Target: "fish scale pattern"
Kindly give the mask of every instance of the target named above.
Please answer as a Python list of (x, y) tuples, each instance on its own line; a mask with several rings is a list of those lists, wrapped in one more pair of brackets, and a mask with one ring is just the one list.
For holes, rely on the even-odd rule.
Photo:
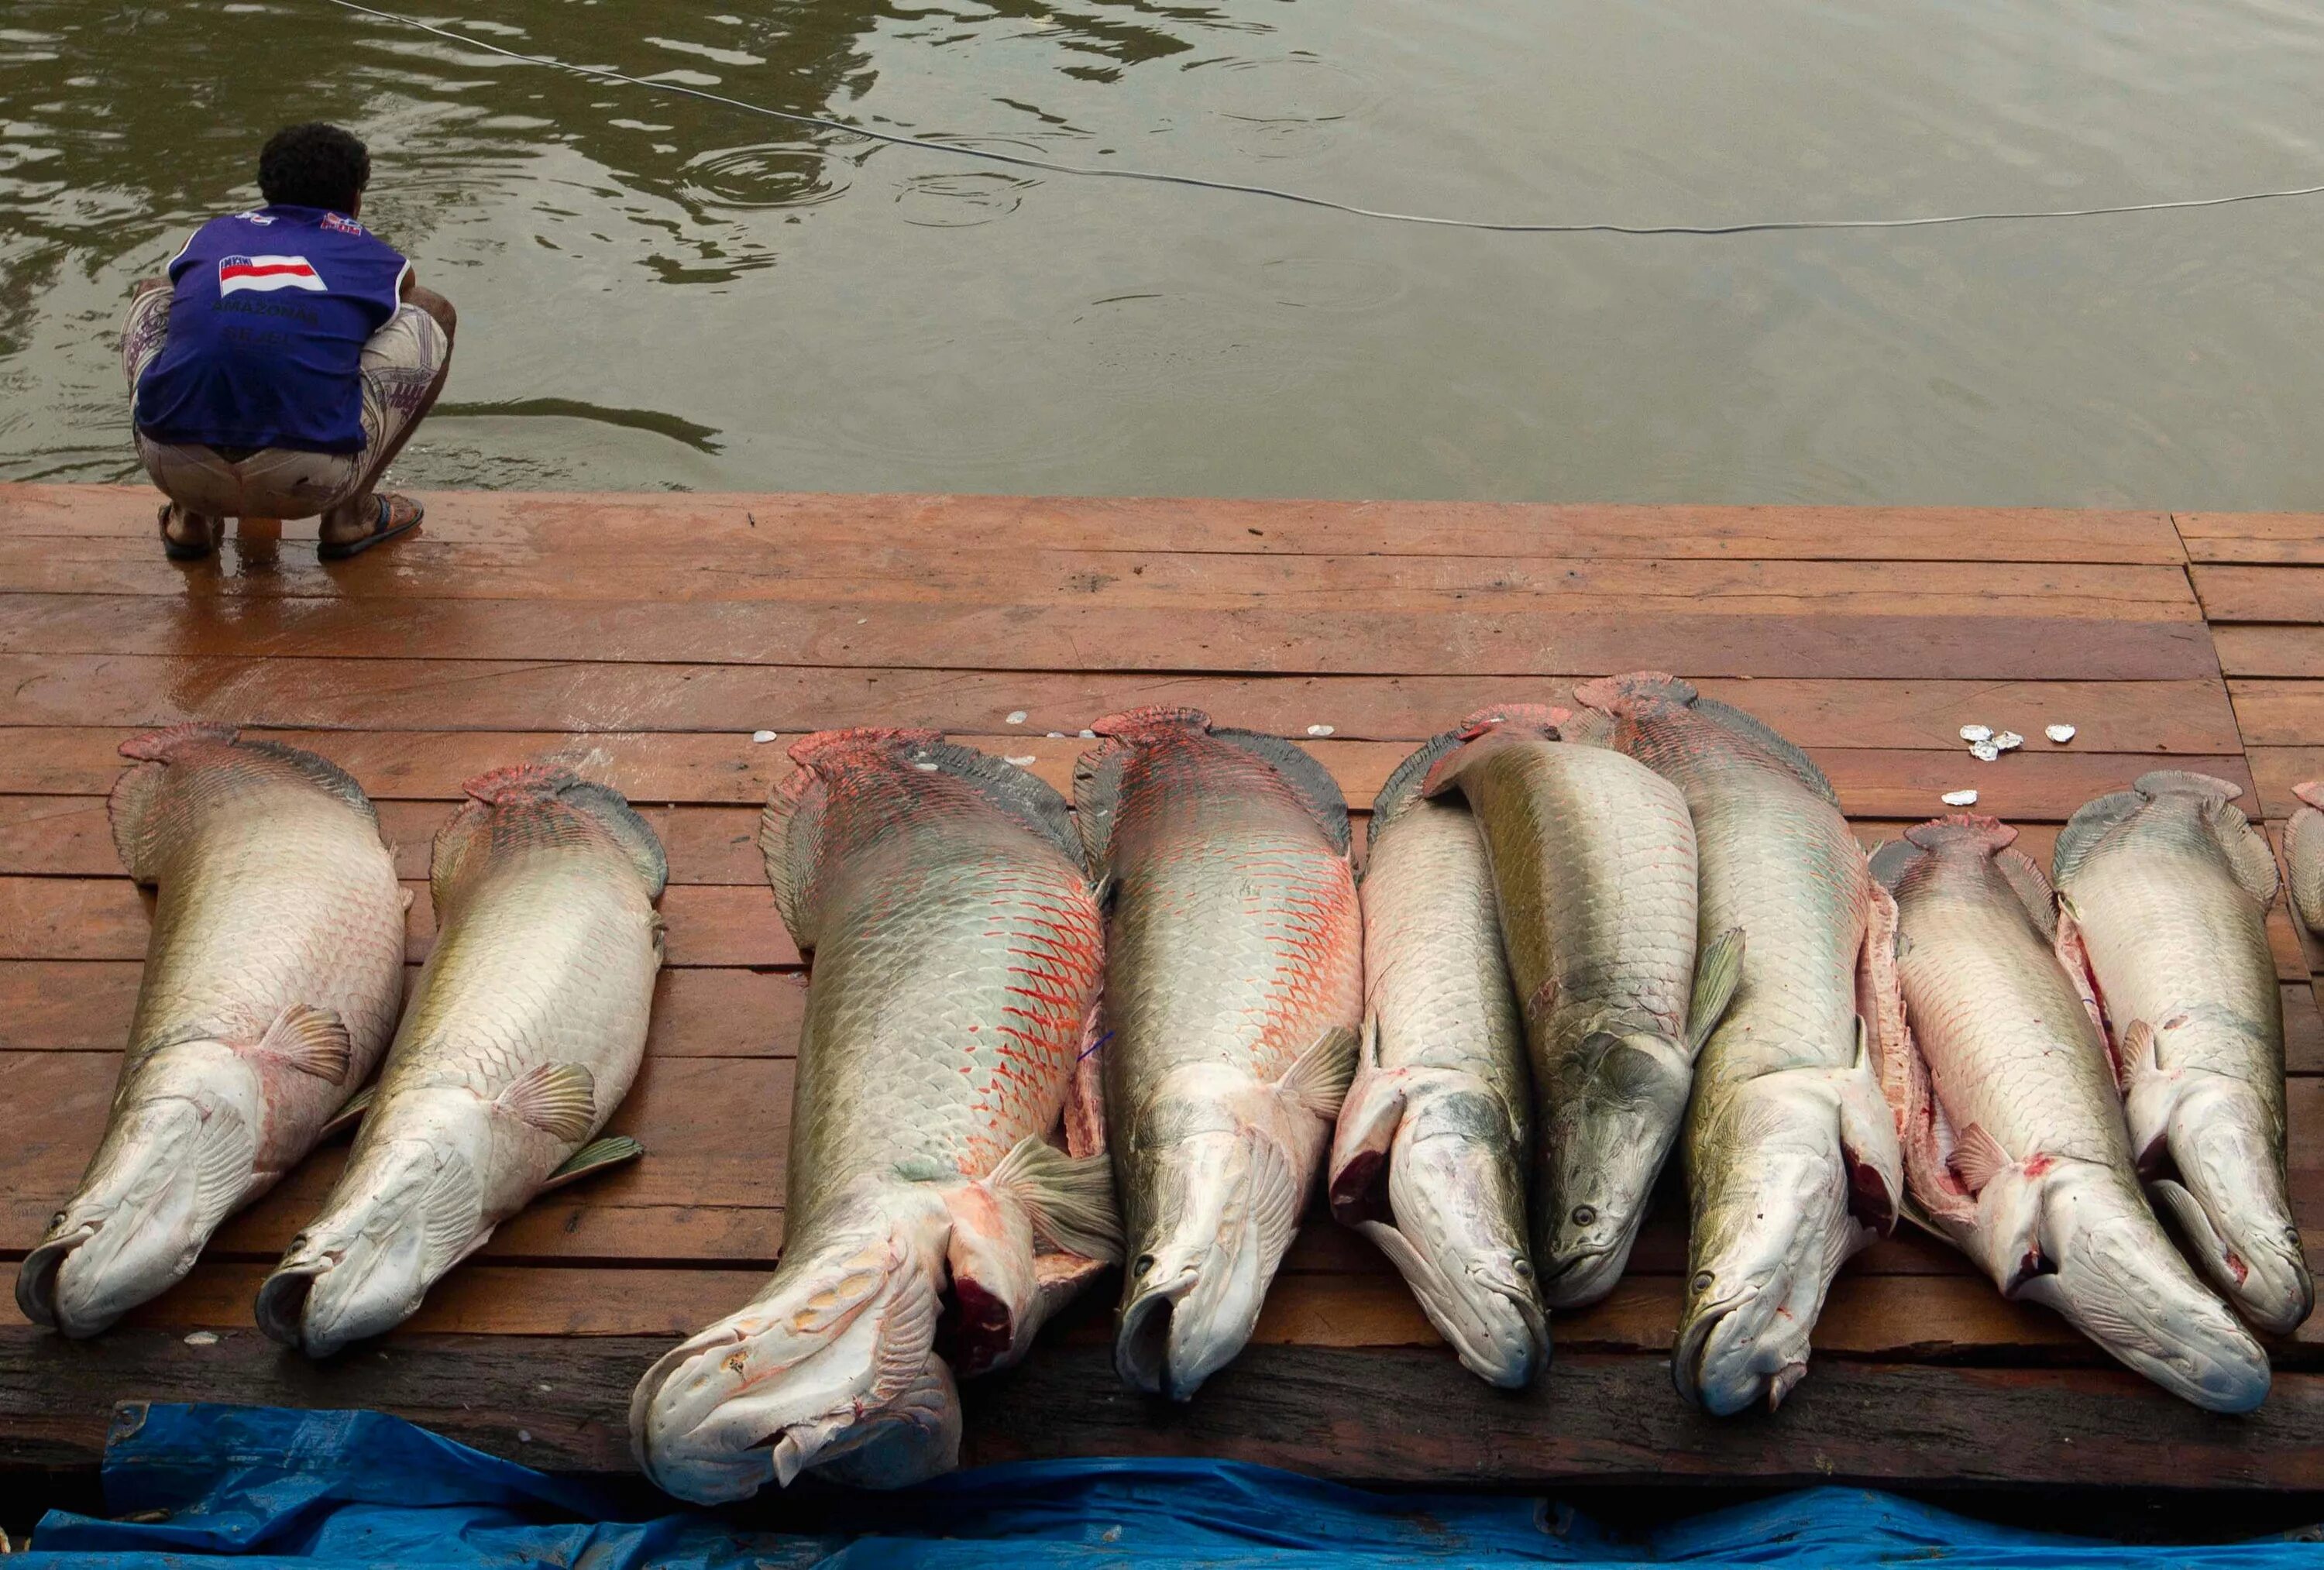
[(1420, 1066), (1462, 1070), (1482, 1078), (1513, 1108), (1523, 1108), (1526, 1096), (1520, 1021), (1502, 959), (1497, 910), (1479, 831), (1468, 809), (1458, 804), (1421, 802), (1411, 804), (1386, 828), (1375, 827), (1363, 883), (1365, 1014), (1378, 1025), (1379, 1068)]
[(813, 975), (794, 1106), (790, 1202), (803, 1213), (870, 1171), (928, 1165), (981, 1178), (1020, 1141), (1055, 1127), (1102, 972), (1102, 920), (1084, 868), (1056, 842), (996, 805), (970, 780), (916, 767), (903, 741), (835, 750), (816, 762), (819, 819), (815, 855)]
[(206, 1037), (248, 1047), (288, 1008), (299, 1003), (336, 1013), (349, 1033), (353, 1058), (345, 1085), (273, 1061), (258, 1063), (270, 1106), (258, 1165), (277, 1171), (306, 1152), (319, 1127), (380, 1060), (401, 1000), (404, 906), (390, 858), (367, 808), (318, 785), (316, 773), (334, 769), (282, 748), (203, 736), (184, 740), (126, 772), (113, 798), (117, 836), (138, 846), (138, 873), (159, 887), (146, 962), (117, 1104), (134, 1096), (139, 1072), (159, 1045)]
[(1915, 1041), (1928, 1065), (1938, 1099), (1954, 1130), (1979, 1124), (2019, 1161), (2039, 1154), (2097, 1162), (2127, 1171), (2130, 1152), (2107, 1051), (2074, 987), (1990, 855), (1981, 847), (1962, 844), (1913, 858), (1895, 886), (1905, 941), (1899, 966)]
[(1301, 1053), (1333, 1027), (1353, 1023), (1360, 1011), (1360, 917), (1351, 869), (1313, 814), (1268, 762), (1198, 730), (1178, 726), (1139, 737), (1124, 762), (1108, 857), (1117, 892), (1109, 938), (1108, 1062), (1138, 1103), (1158, 1079), (1181, 1063), (1211, 1062), (1248, 1069), (1261, 1081), (1279, 1080)]
[(1683, 1038), (1697, 947), (1695, 831), (1683, 794), (1673, 784), (1620, 753), (1574, 744), (1546, 743), (1505, 749), (1463, 785), (1475, 793), (1510, 921), (1506, 927), (1512, 975), (1545, 1043), (1559, 1042), (1609, 1013), (1637, 1011), (1673, 1038)]

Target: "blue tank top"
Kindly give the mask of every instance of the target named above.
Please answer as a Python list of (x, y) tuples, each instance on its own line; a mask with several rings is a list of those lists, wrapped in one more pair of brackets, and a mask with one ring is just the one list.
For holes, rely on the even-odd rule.
[(137, 383), (134, 415), (138, 427), (155, 440), (241, 448), (277, 447), (334, 454), (362, 447), (360, 358), (365, 342), (395, 312), (408, 262), (350, 217), (318, 208), (272, 206), (209, 221), (190, 238), (168, 269), (173, 289), (166, 344)]

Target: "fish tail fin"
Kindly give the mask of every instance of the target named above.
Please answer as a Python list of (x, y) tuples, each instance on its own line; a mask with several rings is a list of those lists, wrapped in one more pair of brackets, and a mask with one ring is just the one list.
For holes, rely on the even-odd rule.
[(816, 879), (822, 861), (824, 829), (831, 780), (852, 766), (872, 765), (884, 768), (898, 748), (938, 744), (943, 737), (935, 730), (857, 727), (809, 733), (786, 749), (796, 768), (771, 789), (762, 814), (757, 840), (780, 916), (801, 950), (812, 950), (816, 928)]
[(77, 1337), (95, 1335), (184, 1277), (218, 1225), (254, 1190), (258, 1144), (256, 1132), (228, 1105), (171, 1092), (166, 1083), (119, 1107), (79, 1185), (18, 1270), (17, 1303), (28, 1319)]
[(1207, 733), (1213, 730), (1212, 719), (1205, 712), (1189, 707), (1157, 704), (1139, 707), (1106, 715), (1093, 721), (1091, 728), (1100, 738), (1132, 740), (1149, 739), (1161, 735), (1189, 731)]
[(1538, 704), (1514, 703), (1478, 710), (1463, 719), (1452, 733), (1455, 742), (1428, 771), (1422, 787), (1423, 794), (1433, 797), (1450, 790), (1462, 774), (1501, 748), (1540, 739), (1558, 740), (1561, 726), (1572, 717), (1571, 710)]
[(301, 1231), (260, 1288), (255, 1306), (257, 1326), (271, 1338), (318, 1359), (391, 1329), (416, 1311), (431, 1286), (489, 1237), (480, 1186), (467, 1161), (449, 1145), (423, 1139), (363, 1140), (318, 1217)]
[(1102, 740), (1076, 759), (1073, 785), (1075, 820), (1088, 865), (1102, 877), (1108, 864), (1112, 824), (1120, 803), (1123, 769), (1136, 748), (1167, 738), (1210, 734), (1211, 718), (1197, 709), (1154, 704), (1107, 715), (1095, 721), (1090, 730)]
[(155, 858), (164, 836), (164, 818), (169, 813), (188, 811), (188, 798), (170, 794), (165, 788), (171, 767), (201, 762), (213, 765), (243, 762), (263, 771), (270, 765), (281, 765), (305, 783), (338, 798), (376, 824), (376, 811), (354, 778), (327, 758), (286, 744), (264, 739), (244, 740), (238, 726), (194, 722), (171, 727), (124, 741), (118, 750), (134, 764), (118, 777), (108, 799), (108, 814), (115, 845), (125, 868), (137, 881), (150, 883), (159, 875)]
[(2150, 771), (2136, 777), (2132, 790), (2152, 801), (2169, 795), (2189, 795), (2221, 801), (2234, 801), (2243, 794), (2240, 785), (2218, 777), (2190, 770), (2163, 769)]
[(957, 1465), (961, 1415), (949, 1373), (936, 1349), (953, 1213), (935, 1185), (881, 1178), (862, 1182), (799, 1221), (781, 1262), (755, 1300), (681, 1344), (650, 1367), (636, 1388), (629, 1410), (632, 1449), (642, 1469), (663, 1490), (699, 1504), (739, 1501), (770, 1481), (786, 1486), (808, 1467), (829, 1467), (859, 1482), (893, 1487), (927, 1478)]
[(1964, 846), (1989, 856), (2013, 845), (2018, 837), (2017, 830), (1984, 814), (1950, 814), (1912, 826), (1904, 831), (1904, 839), (1922, 849), (1934, 851), (1949, 846)]

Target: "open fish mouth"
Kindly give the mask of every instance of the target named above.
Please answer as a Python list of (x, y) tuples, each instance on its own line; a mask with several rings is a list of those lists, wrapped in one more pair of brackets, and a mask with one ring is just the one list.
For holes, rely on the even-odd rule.
[(1697, 1308), (1682, 1326), (1673, 1356), (1674, 1377), (1681, 1396), (1715, 1416), (1729, 1416), (1763, 1400), (1773, 1411), (1805, 1375), (1810, 1348), (1807, 1330), (1786, 1327), (1771, 1336), (1768, 1329), (1783, 1311), (1766, 1288)]

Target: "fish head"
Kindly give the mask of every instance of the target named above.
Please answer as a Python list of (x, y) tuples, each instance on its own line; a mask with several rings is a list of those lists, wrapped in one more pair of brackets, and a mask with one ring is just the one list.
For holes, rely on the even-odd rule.
[(217, 1224), (249, 1191), (254, 1180), (255, 1140), (250, 1125), (235, 1107), (208, 1097), (171, 1093), (165, 1083), (119, 1106), (81, 1184), (20, 1268), (16, 1296), (27, 1318), (76, 1337), (97, 1335), (133, 1308), (159, 1295), (188, 1273)]
[[(2314, 1306), (2314, 1288), (2285, 1192), (2282, 1119), (2253, 1085), (2220, 1073), (2150, 1071), (2144, 1080), (2135, 1077), (2129, 1104), (2134, 1129), (2160, 1125), (2138, 1161), (2157, 1207), (2177, 1228), (2200, 1268), (2251, 1323), (2273, 1333), (2289, 1333), (2305, 1320)], [(2169, 1099), (2167, 1110), (2150, 1117), (2149, 1100), (2157, 1090)]]
[(1849, 1165), (1840, 1146), (1837, 1119), (1827, 1100), (1805, 1089), (1768, 1083), (1787, 1076), (1771, 1076), (1732, 1091), (1690, 1142), (1694, 1217), (1689, 1286), (1672, 1364), (1680, 1393), (1715, 1415), (1729, 1415), (1760, 1400), (1775, 1408), (1806, 1373), (1812, 1332), (1828, 1282), (1843, 1259), (1874, 1235), (1850, 1214)]
[[(2130, 1174), (2092, 1162), (2058, 1161), (2030, 1180), (2013, 1171), (1979, 1195), (1980, 1232), (2012, 1239), (1997, 1279), (2012, 1281), (2013, 1294), (2048, 1306), (2097, 1340), (2111, 1354), (2176, 1395), (2209, 1410), (2240, 1412), (2255, 1409), (2270, 1389), (2267, 1355), (2232, 1312), (2200, 1282), (2163, 1231)], [(2017, 1208), (2029, 1226), (2009, 1226), (2009, 1208)], [(2029, 1190), (2030, 1203), (2012, 1204), (2012, 1190)]]
[(948, 1218), (943, 1198), (931, 1185), (879, 1180), (858, 1186), (801, 1221), (779, 1268), (758, 1299), (674, 1348), (647, 1371), (629, 1409), (632, 1449), (642, 1469), (666, 1492), (706, 1505), (745, 1499), (770, 1482), (787, 1486), (807, 1469), (853, 1457), (844, 1471), (852, 1481), (892, 1486), (920, 1481), (956, 1464), (961, 1419), (949, 1373), (935, 1353)]
[(1503, 1098), (1472, 1076), (1448, 1070), (1428, 1075), (1406, 1089), (1387, 1168), (1387, 1215), (1360, 1227), (1394, 1262), (1466, 1368), (1489, 1382), (1507, 1389), (1525, 1386), (1548, 1357), (1547, 1331), (1526, 1236), (1524, 1189), (1517, 1127)]
[(1650, 1031), (1596, 1030), (1584, 1036), (1554, 1089), (1541, 1134), (1536, 1171), (1536, 1247), (1545, 1299), (1553, 1308), (1578, 1307), (1605, 1297), (1622, 1274), (1666, 1155), (1685, 1111), (1692, 1079), (1692, 1054), (1682, 1040)]
[(1296, 1229), (1323, 1128), (1312, 1113), (1286, 1104), (1275, 1089), (1228, 1070), (1204, 1067), (1173, 1074), (1142, 1106), (1123, 1153), (1129, 1259), (1116, 1335), (1116, 1369), (1131, 1387), (1183, 1400), (1241, 1350), (1256, 1324), (1268, 1285)]
[(411, 1138), (368, 1143), (350, 1163), (323, 1215), (294, 1239), (278, 1267), (261, 1286), (254, 1309), (258, 1325), (271, 1338), (318, 1358), (391, 1329), (416, 1311), (429, 1289), (467, 1250), (482, 1226), (481, 1206), (472, 1171), (456, 1150)]

